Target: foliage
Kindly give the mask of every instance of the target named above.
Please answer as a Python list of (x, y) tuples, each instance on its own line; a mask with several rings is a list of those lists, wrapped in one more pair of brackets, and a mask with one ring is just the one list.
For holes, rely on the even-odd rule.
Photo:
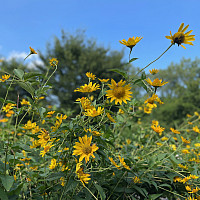
[[(141, 70), (135, 76), (130, 76), (126, 71), (115, 69), (113, 70), (122, 76), (122, 80), (107, 79), (99, 77), (92, 73), (86, 73), (84, 85), (73, 88), (74, 92), (79, 92), (82, 97), (75, 100), (81, 111), (75, 116), (70, 116), (70, 113), (63, 113), (49, 105), (41, 106), (41, 103), (48, 94), (48, 90), (54, 87), (49, 82), (59, 68), (59, 59), (51, 58), (50, 62), (46, 69), (46, 75), (34, 72), (27, 73), (18, 68), (7, 76), (3, 75), (0, 80), (1, 84), (7, 84), (8, 88), (4, 99), (1, 99), (0, 122), (1, 130), (0, 153), (0, 199), (7, 199), (75, 199), (79, 200), (83, 199), (110, 200), (123, 199), (144, 200), (166, 198), (170, 200), (177, 199), (200, 199), (199, 181), (200, 177), (199, 171), (200, 139), (199, 121), (200, 117), (198, 112), (188, 115), (184, 122), (175, 128), (169, 126), (165, 127), (155, 119), (150, 123), (143, 118), (144, 113), (150, 115), (152, 111), (163, 106), (162, 100), (157, 96), (167, 82), (163, 82), (160, 78), (149, 79), (143, 71), (171, 48), (173, 44), (171, 44), (164, 53)], [(30, 95), (21, 101), (17, 96), (15, 101), (9, 101), (8, 94), (13, 84), (17, 84)], [(133, 86), (143, 87), (150, 97), (144, 100), (134, 98)], [(153, 78), (159, 70), (152, 70)], [(172, 38), (175, 43), (177, 41), (175, 33)], [(135, 46), (127, 44), (131, 50)], [(129, 63), (135, 60), (130, 58)], [(32, 48), (30, 52), (36, 52)], [(93, 96), (94, 92), (98, 95)]]

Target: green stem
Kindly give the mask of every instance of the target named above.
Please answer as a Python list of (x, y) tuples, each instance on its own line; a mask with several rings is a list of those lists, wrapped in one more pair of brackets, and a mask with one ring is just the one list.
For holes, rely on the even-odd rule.
[(6, 95), (4, 99), (4, 101), (0, 111), (0, 115), (2, 111), (2, 110), (4, 106), (8, 95), (9, 89), (10, 89), (12, 84), (14, 80), (14, 77), (16, 76), (14, 76), (7, 90)]
[(56, 71), (57, 69), (57, 65), (55, 65), (55, 69), (51, 75), (49, 77), (43, 86), (42, 89), (44, 88), (50, 79)]
[(173, 44), (171, 44), (160, 56), (146, 66), (139, 71), (135, 76), (136, 76), (145, 69), (155, 62), (159, 59), (171, 48)]

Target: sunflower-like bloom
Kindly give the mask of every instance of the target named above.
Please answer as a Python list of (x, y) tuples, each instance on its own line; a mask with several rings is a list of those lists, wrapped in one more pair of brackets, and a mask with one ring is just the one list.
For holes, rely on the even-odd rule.
[(86, 97), (81, 97), (83, 98), (79, 98), (75, 101), (77, 101), (81, 102), (82, 108), (85, 110), (89, 109), (93, 109), (95, 107), (91, 105), (91, 101)]
[(78, 177), (82, 183), (84, 187), (86, 182), (87, 185), (88, 183), (88, 181), (91, 180), (90, 175), (91, 174), (87, 174), (83, 172), (83, 168), (78, 168), (80, 169), (76, 172), (78, 176)]
[(89, 109), (88, 108), (84, 114), (87, 116), (94, 117), (95, 117), (102, 114), (104, 110), (104, 108), (98, 107), (96, 111), (96, 108)]
[(187, 143), (185, 144), (190, 144), (190, 141), (186, 139), (181, 136), (182, 142)]
[(74, 92), (76, 92), (89, 93), (97, 90), (100, 89), (100, 85), (95, 83), (93, 85), (91, 81), (88, 85), (86, 84), (82, 86), (80, 86), (80, 88), (75, 89)]
[(29, 47), (30, 51), (30, 54), (37, 54), (37, 52), (31, 47)]
[(123, 157), (122, 159), (120, 155), (119, 157), (120, 162), (123, 166), (123, 167), (129, 170), (130, 170), (130, 167), (127, 165), (126, 164)]
[(154, 69), (148, 71), (153, 75), (154, 75), (158, 73), (160, 71), (158, 70), (154, 68)]
[(93, 79), (91, 80), (95, 80), (96, 76), (93, 74), (89, 72), (87, 72), (86, 75), (87, 77)]
[(126, 82), (122, 80), (121, 81), (117, 83), (112, 79), (111, 82), (111, 84), (109, 84), (110, 90), (105, 91), (107, 92), (106, 96), (109, 98), (111, 98), (111, 103), (114, 99), (115, 101), (116, 106), (119, 102), (120, 106), (122, 103), (123, 102), (127, 104), (127, 101), (125, 100), (129, 100), (130, 102), (130, 98), (132, 93), (133, 92), (129, 91), (131, 89), (130, 84), (124, 86), (124, 85)]
[(187, 31), (189, 32), (184, 33), (187, 29), (189, 26), (188, 24), (184, 29), (183, 26), (184, 28), (184, 23), (182, 23), (179, 28), (178, 31), (179, 32), (177, 32), (172, 36), (171, 30), (170, 32), (170, 36), (164, 36), (168, 39), (170, 39), (172, 44), (175, 44), (176, 43), (181, 46), (185, 49), (186, 49), (185, 46), (181, 45), (182, 43), (192, 45), (194, 44), (190, 41), (194, 41), (195, 40), (194, 36), (196, 35), (189, 35), (192, 31), (193, 30)]
[(148, 83), (154, 87), (157, 87), (155, 88), (160, 87), (168, 83), (169, 82), (164, 82), (166, 81), (162, 82), (162, 79), (159, 80), (158, 78), (154, 79), (153, 83), (149, 78), (145, 80), (148, 82), (146, 83)]
[(166, 129), (164, 128), (163, 128), (157, 125), (158, 126), (152, 125), (151, 128), (157, 133), (159, 133), (159, 135), (162, 135), (162, 132)]
[(120, 43), (130, 48), (132, 52), (132, 48), (144, 37), (136, 37), (136, 39), (133, 35), (133, 37), (128, 39), (128, 40), (127, 42), (124, 38), (122, 41), (119, 41)]
[(0, 79), (1, 82), (4, 82), (10, 78), (10, 75), (5, 75), (7, 74), (3, 75), (2, 74), (2, 79)]
[(27, 101), (24, 99), (22, 99), (21, 104), (22, 105), (31, 105), (29, 101)]
[(177, 130), (173, 128), (170, 128), (171, 131), (176, 134), (180, 134), (180, 131)]
[(81, 138), (80, 136), (79, 139), (80, 142), (75, 142), (75, 145), (73, 147), (76, 149), (73, 151), (73, 155), (80, 155), (79, 162), (81, 162), (85, 157), (86, 164), (89, 160), (90, 156), (92, 156), (94, 159), (95, 157), (93, 153), (98, 150), (98, 147), (94, 143), (91, 147), (92, 136), (88, 137), (86, 136), (88, 135), (86, 135)]
[(164, 104), (160, 99), (158, 96), (159, 95), (153, 94), (152, 97), (149, 98), (144, 102), (146, 105), (147, 106), (150, 108), (156, 108), (157, 106), (155, 103), (156, 101), (160, 103), (160, 104)]
[(49, 60), (50, 65), (54, 67), (58, 65), (58, 61), (57, 58), (53, 58)]

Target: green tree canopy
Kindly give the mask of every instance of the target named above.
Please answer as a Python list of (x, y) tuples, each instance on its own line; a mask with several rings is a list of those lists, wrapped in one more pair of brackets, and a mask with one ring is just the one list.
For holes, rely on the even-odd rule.
[(172, 63), (168, 68), (164, 70), (160, 70), (157, 76), (168, 82), (166, 85), (159, 89), (158, 93), (161, 98), (165, 104), (159, 107), (161, 108), (155, 110), (154, 115), (157, 119), (162, 121), (166, 124), (170, 124), (172, 126), (177, 123), (180, 124), (185, 117), (187, 113), (192, 114), (196, 111), (198, 112), (200, 107), (200, 77), (200, 59), (196, 58), (193, 62), (191, 59), (185, 59), (183, 58), (180, 63), (176, 64)]

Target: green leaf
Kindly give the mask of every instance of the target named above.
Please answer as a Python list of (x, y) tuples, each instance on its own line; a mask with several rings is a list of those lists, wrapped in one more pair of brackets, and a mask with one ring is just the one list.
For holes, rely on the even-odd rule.
[(29, 82), (23, 83), (25, 82), (18, 82), (18, 85), (22, 87), (24, 89), (29, 93), (30, 93), (32, 97), (34, 96), (34, 92), (35, 90), (31, 85)]
[(73, 180), (74, 179), (70, 177), (70, 181), (69, 179), (68, 183), (66, 187), (65, 194), (69, 191), (75, 189), (78, 183), (77, 181)]
[(108, 71), (113, 71), (121, 75), (126, 79), (128, 78), (128, 76), (126, 72), (126, 71), (119, 69), (111, 69)]
[(5, 99), (0, 97), (0, 100), (3, 104), (4, 102), (5, 101), (5, 103), (11, 103), (15, 104), (15, 102), (10, 100), (6, 100), (6, 102)]
[(12, 186), (14, 182), (14, 180), (13, 176), (5, 175), (3, 175), (0, 177), (3, 185), (6, 190), (9, 191)]
[(16, 76), (20, 79), (22, 80), (22, 79), (24, 75), (24, 71), (20, 69), (14, 69), (13, 71)]
[(141, 77), (142, 80), (146, 79), (146, 75), (145, 72), (142, 72)]
[(130, 63), (138, 59), (139, 58), (133, 58), (128, 62)]
[(43, 118), (44, 116), (42, 115), (46, 112), (46, 108), (42, 107), (40, 107), (39, 110), (40, 117)]
[(167, 188), (172, 189), (171, 185), (167, 184), (162, 184), (158, 186), (163, 187), (169, 187)]
[(106, 196), (103, 189), (100, 185), (94, 183), (94, 185), (98, 191), (100, 195), (101, 199), (101, 200), (105, 200), (106, 198)]
[(30, 73), (25, 73), (24, 78), (24, 80), (27, 80), (33, 77), (38, 76), (43, 76), (43, 74), (36, 72), (28, 72)]
[(8, 197), (7, 197), (6, 193), (3, 188), (0, 187), (0, 199), (3, 200), (8, 200)]
[(149, 196), (150, 200), (154, 200), (161, 196), (163, 194), (152, 194)]
[(64, 176), (65, 176), (65, 174), (61, 172), (57, 172), (59, 173), (54, 173), (49, 175), (46, 180), (51, 181), (57, 180)]

